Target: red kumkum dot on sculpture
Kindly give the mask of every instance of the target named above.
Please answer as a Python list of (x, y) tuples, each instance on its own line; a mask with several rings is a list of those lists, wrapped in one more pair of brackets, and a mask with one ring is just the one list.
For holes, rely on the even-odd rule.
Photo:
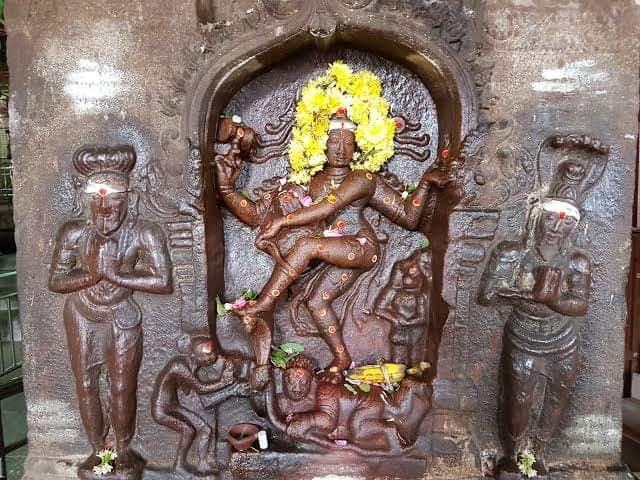
[(105, 197), (107, 194), (108, 193), (106, 188), (104, 187), (100, 187), (102, 188), (99, 188), (98, 192), (101, 197)]
[(442, 158), (448, 158), (450, 153), (449, 151), (450, 150), (445, 148), (445, 149), (442, 150), (441, 153)]
[(565, 220), (567, 215), (566, 212), (559, 212), (559, 216), (560, 220)]

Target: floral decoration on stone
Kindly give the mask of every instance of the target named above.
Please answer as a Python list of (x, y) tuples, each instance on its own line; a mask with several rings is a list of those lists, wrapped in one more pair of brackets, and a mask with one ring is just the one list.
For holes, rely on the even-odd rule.
[(354, 73), (350, 66), (341, 61), (335, 61), (329, 68), (326, 74), (310, 81), (303, 89), (296, 110), (296, 122), (288, 152), (292, 173), (290, 179), (294, 183), (307, 184), (315, 174), (321, 171), (327, 161), (325, 150), (329, 132), (336, 118), (344, 124), (352, 124), (360, 151), (355, 155), (351, 166), (352, 170), (365, 170), (376, 173), (394, 153), (394, 138), (396, 130), (396, 121), (389, 115), (390, 107), (389, 102), (382, 97), (382, 85), (380, 79), (372, 72), (365, 70)]

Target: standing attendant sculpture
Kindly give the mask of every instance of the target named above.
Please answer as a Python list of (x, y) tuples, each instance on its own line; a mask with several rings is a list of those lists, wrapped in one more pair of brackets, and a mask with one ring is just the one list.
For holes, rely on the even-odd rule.
[(391, 358), (393, 362), (416, 366), (420, 364), (424, 359), (425, 332), (429, 322), (431, 307), (432, 273), (432, 254), (430, 250), (419, 250), (408, 258), (395, 263), (392, 269), (389, 281), (377, 299), (375, 314), (391, 324)]
[(532, 211), (525, 237), (522, 241), (506, 241), (499, 244), (494, 251), (482, 280), (478, 299), (484, 304), (504, 303), (513, 307), (504, 332), (502, 363), (502, 408), (505, 448), (504, 469), (518, 471), (516, 464), (518, 455), (527, 450), (534, 452), (538, 474), (547, 472), (544, 456), (547, 445), (553, 438), (576, 382), (578, 337), (574, 317), (585, 316), (589, 304), (592, 270), (590, 259), (573, 246), (570, 239), (581, 219), (580, 204), (585, 194), (600, 178), (604, 169), (608, 149), (597, 140), (572, 135), (552, 139), (552, 146), (572, 149), (575, 157), (561, 163), (556, 170), (548, 195)]
[[(312, 262), (319, 261), (326, 265), (313, 280), (315, 288), (306, 301), (309, 312), (320, 334), (331, 350), (333, 360), (327, 369), (325, 380), (340, 382), (341, 372), (349, 367), (352, 361), (343, 337), (341, 322), (333, 309), (333, 302), (350, 288), (362, 273), (372, 268), (379, 261), (380, 245), (374, 229), (363, 213), (367, 207), (372, 208), (402, 227), (413, 230), (418, 227), (433, 184), (441, 188), (454, 178), (450, 171), (440, 165), (430, 168), (423, 176), (411, 196), (406, 200), (377, 172), (393, 154), (396, 122), (388, 116), (389, 104), (382, 98), (380, 81), (368, 71), (357, 74), (341, 95), (320, 92), (325, 84), (336, 83), (352, 74), (345, 64), (334, 63), (326, 76), (313, 81), (303, 90), (296, 114), (297, 123), (289, 150), (292, 173), (289, 185), (284, 187), (283, 196), (296, 203), (296, 208), (283, 215), (259, 216), (257, 205), (239, 194), (233, 185), (241, 165), (243, 127), (228, 153), (216, 159), (217, 180), (223, 200), (230, 210), (246, 223), (261, 225), (255, 246), (271, 253), (277, 261), (274, 271), (257, 299), (238, 312), (253, 341), (258, 368), (253, 385), (264, 385), (267, 380), (265, 371), (271, 343), (272, 313), (278, 300), (295, 280), (307, 270)], [(362, 79), (369, 85), (363, 107), (373, 109), (365, 114), (358, 110), (358, 96), (349, 94), (349, 88)], [(281, 255), (275, 243), (279, 238), (296, 235), (296, 240), (285, 255)], [(346, 99), (352, 106), (346, 107), (339, 102)], [(350, 115), (358, 117), (359, 125)]]
[[(171, 262), (164, 233), (157, 223), (141, 220), (137, 214), (129, 186), (129, 175), (136, 163), (136, 152), (129, 146), (111, 147), (85, 147), (76, 152), (73, 158), (73, 166), (83, 177), (81, 200), (87, 217), (66, 222), (58, 232), (51, 265), (49, 287), (52, 291), (68, 294), (64, 308), (64, 320), (72, 369), (75, 377), (81, 417), (93, 454), (79, 467), (80, 478), (94, 478), (93, 468), (101, 462), (96, 453), (107, 446), (108, 429), (113, 428), (117, 457), (115, 471), (99, 478), (140, 479), (145, 461), (130, 447), (136, 427), (137, 383), (142, 354), (142, 329), (140, 308), (132, 297), (134, 291), (162, 294), (172, 293)], [(109, 405), (103, 405), (100, 394), (101, 375), (105, 369), (109, 386)]]

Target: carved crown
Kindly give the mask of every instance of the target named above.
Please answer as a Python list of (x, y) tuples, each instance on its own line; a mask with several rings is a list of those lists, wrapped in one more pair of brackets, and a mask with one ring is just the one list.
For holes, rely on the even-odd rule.
[(118, 146), (85, 146), (76, 151), (73, 157), (73, 164), (75, 169), (81, 174), (85, 176), (90, 176), (99, 173), (106, 173), (129, 174), (135, 165), (137, 157), (135, 150), (131, 145), (120, 145)]
[(599, 181), (603, 174), (606, 166), (610, 147), (598, 139), (584, 135), (571, 134), (569, 135), (552, 137), (551, 146), (557, 149), (565, 149), (570, 151), (571, 158), (560, 163), (555, 172), (552, 180), (548, 196), (565, 200), (578, 205), (582, 202), (587, 192)]

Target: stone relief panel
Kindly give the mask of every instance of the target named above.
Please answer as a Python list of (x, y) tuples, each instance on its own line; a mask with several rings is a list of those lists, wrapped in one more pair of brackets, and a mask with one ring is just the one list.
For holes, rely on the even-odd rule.
[[(131, 448), (136, 426), (137, 383), (142, 357), (142, 321), (140, 308), (132, 297), (133, 290), (166, 295), (172, 291), (172, 266), (165, 234), (159, 225), (139, 218), (135, 191), (130, 190), (129, 175), (136, 163), (136, 153), (132, 146), (101, 147), (87, 146), (74, 153), (73, 164), (79, 175), (79, 203), (84, 214), (79, 218), (65, 223), (58, 232), (51, 265), (49, 287), (54, 292), (67, 294), (63, 317), (82, 421), (93, 452), (79, 468), (78, 475), (85, 479), (104, 478), (141, 479), (145, 460)], [(118, 457), (116, 470), (101, 454), (108, 443), (113, 444)], [(113, 440), (106, 440), (110, 429), (113, 433)], [(103, 403), (104, 395), (109, 399)]]
[[(228, 224), (242, 223), (258, 229), (258, 235), (243, 228), (227, 228), (227, 299), (245, 291), (233, 304), (227, 303), (218, 330), (223, 348), (233, 348), (237, 335), (226, 332), (233, 322), (242, 322), (256, 361), (249, 379), (254, 391), (266, 390), (267, 419), (290, 442), (301, 442), (316, 451), (340, 450), (370, 457), (413, 453), (418, 459), (425, 442), (413, 449), (423, 429), (422, 423), (431, 405), (431, 385), (421, 377), (429, 367), (425, 353), (426, 335), (431, 315), (432, 275), (431, 256), (425, 236), (405, 233), (421, 226), (424, 211), (437, 190), (445, 189), (454, 177), (449, 170), (448, 148), (432, 154), (429, 138), (439, 136), (435, 105), (421, 82), (404, 69), (361, 52), (341, 48), (319, 58), (314, 52), (279, 66), (246, 86), (228, 103), (227, 116), (219, 122), (214, 168), (220, 195), (230, 214), (224, 217)], [(380, 174), (348, 169), (360, 151), (347, 108), (331, 119), (332, 128), (326, 141), (327, 166), (315, 175), (308, 187), (292, 182), (286, 161), (295, 121), (302, 113), (291, 109), (304, 85), (324, 71), (328, 61), (343, 59), (354, 69), (368, 67), (378, 74), (392, 105), (396, 157)], [(254, 244), (271, 257), (265, 265), (241, 261)], [(274, 363), (273, 350), (299, 348), (289, 364)], [(407, 258), (406, 249), (410, 244), (423, 246)], [(385, 378), (400, 388), (384, 390)], [(395, 363), (375, 364), (386, 357)], [(252, 195), (246, 191), (258, 184)], [(250, 279), (250, 285), (238, 283)]]
[(560, 152), (561, 163), (557, 166), (545, 165), (540, 172), (554, 171), (552, 178), (543, 183), (550, 186), (530, 210), (523, 237), (520, 241), (503, 241), (495, 247), (481, 281), (478, 300), (483, 304), (504, 304), (510, 307), (502, 344), (501, 377), (501, 403), (499, 423), (502, 427), (504, 457), (498, 468), (504, 471), (519, 472), (518, 464), (528, 452), (535, 452), (535, 470), (540, 474), (546, 474), (545, 453), (554, 437), (574, 390), (579, 369), (577, 328), (574, 317), (584, 317), (589, 307), (592, 286), (592, 263), (589, 254), (575, 245), (573, 237), (582, 218), (581, 206), (587, 194), (601, 179), (607, 164), (609, 147), (597, 139), (584, 135), (571, 134), (554, 136), (544, 142), (541, 151), (547, 146)]
[[(134, 274), (147, 268), (171, 272), (162, 285), (128, 286), (128, 290), (168, 294), (171, 284), (182, 302), (173, 329), (182, 335), (177, 346), (154, 346), (152, 364), (162, 358), (155, 385), (142, 385), (137, 394), (150, 402), (157, 429), (174, 433), (178, 443), (172, 468), (147, 467), (145, 478), (198, 478), (305, 475), (313, 477), (320, 452), (332, 472), (368, 475), (435, 472), (477, 472), (479, 458), (487, 476), (498, 469), (496, 454), (478, 451), (481, 442), (469, 428), (478, 412), (478, 384), (486, 378), (472, 331), (479, 301), (516, 317), (527, 308), (549, 308), (573, 295), (572, 303), (588, 304), (593, 269), (585, 234), (590, 223), (578, 220), (564, 239), (561, 261), (531, 260), (529, 254), (554, 235), (548, 222), (530, 212), (522, 239), (503, 241), (505, 225), (517, 229), (525, 209), (576, 219), (575, 211), (550, 203), (573, 198), (582, 218), (581, 192), (589, 191), (603, 176), (608, 146), (590, 137), (554, 134), (536, 152), (514, 133), (514, 120), (494, 119), (491, 50), (506, 45), (528, 47), (521, 35), (540, 27), (531, 11), (507, 19), (496, 2), (377, 0), (242, 0), (235, 2), (196, 0), (197, 32), (184, 36), (185, 54), (155, 107), (162, 112), (157, 139), (162, 154), (132, 175), (130, 167), (107, 167), (131, 184), (122, 192), (122, 178), (108, 177), (96, 188), (85, 185), (92, 172), (79, 164), (77, 216), (104, 237), (122, 236), (131, 218), (143, 217), (156, 233), (162, 255), (127, 255), (138, 246), (104, 241), (95, 252), (69, 253), (64, 247), (72, 233), (59, 232), (52, 268), (51, 289), (65, 294), (65, 325), (73, 309), (70, 298), (96, 286), (86, 285), (77, 293), (60, 286), (75, 256), (95, 281), (117, 283), (116, 257)], [(396, 129), (395, 157), (376, 177), (371, 202), (347, 202), (341, 195), (361, 195), (372, 178), (340, 178), (327, 170), (317, 175), (324, 183), (309, 191), (287, 183), (286, 155), (301, 86), (328, 63), (342, 57), (357, 68), (368, 67), (381, 77), (391, 99)], [(411, 71), (383, 58), (331, 43), (339, 31), (365, 25), (373, 29), (379, 23), (419, 26), (409, 35), (426, 36), (472, 73), (469, 87), (481, 113), (463, 144), (452, 146), (439, 120), (434, 96)], [(537, 468), (544, 473), (544, 448), (554, 436), (579, 372), (574, 349), (566, 357), (520, 375), (521, 359), (505, 338), (492, 338), (492, 348), (505, 344), (500, 381), (505, 390), (501, 421), (511, 432), (503, 447), (507, 461), (528, 447), (540, 452)], [(110, 348), (80, 346), (70, 348), (85, 427), (94, 450), (105, 443), (106, 425), (111, 422), (119, 458), (112, 478), (138, 478), (146, 461), (129, 447), (133, 425), (117, 418), (135, 415), (131, 370), (121, 383), (115, 367), (99, 356)], [(269, 42), (254, 40), (269, 31), (308, 32), (319, 49), (305, 48), (246, 84), (231, 98), (220, 121), (210, 119), (195, 132), (186, 116), (195, 88), (220, 57), (243, 43), (261, 48)], [(222, 257), (207, 256), (206, 243), (223, 239), (206, 235), (205, 218), (215, 201), (225, 202), (225, 287), (219, 303), (244, 312), (219, 314), (216, 327), (209, 333), (206, 314), (216, 309), (206, 263), (222, 266)], [(326, 146), (334, 163), (348, 158), (357, 142), (343, 123)], [(509, 291), (478, 296), (480, 277), (486, 286), (508, 268), (527, 270)], [(105, 392), (101, 369), (124, 392), (106, 402), (96, 400), (96, 377)], [(125, 203), (82, 211), (90, 192), (104, 199), (126, 193)], [(321, 228), (302, 212), (322, 202), (335, 220)], [(94, 352), (99, 360), (84, 384), (76, 369)], [(104, 410), (119, 398), (124, 399), (113, 415), (88, 419), (87, 409)], [(574, 310), (552, 313), (550, 320), (569, 323), (583, 314), (574, 304)], [(534, 384), (529, 404), (513, 413), (524, 384)], [(137, 376), (139, 337), (127, 362)], [(292, 356), (285, 366), (271, 365), (274, 351)], [(106, 148), (98, 155), (131, 155), (129, 148)], [(91, 478), (95, 453), (81, 467), (83, 478)], [(370, 225), (370, 236), (348, 230), (358, 223)], [(447, 242), (428, 249), (424, 239), (445, 237)], [(562, 24), (568, 17), (559, 8), (552, 11)], [(87, 325), (101, 306), (84, 313)], [(94, 336), (108, 343), (111, 332)], [(126, 304), (136, 309), (130, 291)], [(548, 415), (538, 416), (535, 402)], [(67, 328), (69, 338), (82, 337)]]

